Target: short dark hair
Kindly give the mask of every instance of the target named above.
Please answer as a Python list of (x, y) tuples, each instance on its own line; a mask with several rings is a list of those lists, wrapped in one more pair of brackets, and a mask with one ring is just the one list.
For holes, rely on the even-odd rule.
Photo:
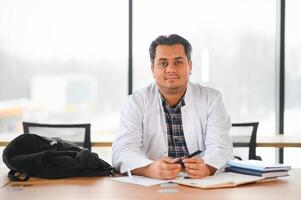
[(172, 34), (170, 35), (166, 35), (168, 36), (162, 35), (158, 36), (151, 44), (149, 48), (150, 58), (151, 63), (154, 64), (154, 60), (156, 55), (156, 49), (158, 45), (168, 45), (173, 46), (171, 45), (179, 44), (183, 45), (187, 59), (190, 61), (191, 60), (191, 56), (192, 48), (190, 43), (184, 38), (176, 34)]

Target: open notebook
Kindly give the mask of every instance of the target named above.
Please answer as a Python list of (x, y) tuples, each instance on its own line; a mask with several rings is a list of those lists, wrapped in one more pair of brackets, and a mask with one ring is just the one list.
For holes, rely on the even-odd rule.
[(184, 179), (184, 178), (173, 180), (172, 182), (184, 185), (201, 188), (206, 189), (217, 188), (234, 187), (245, 184), (259, 181), (264, 179), (263, 177), (259, 177), (248, 175), (241, 174), (229, 172), (227, 173), (223, 173), (219, 174), (219, 175), (206, 177), (202, 179)]
[(141, 185), (145, 186), (149, 186), (156, 185), (169, 182), (173, 182), (179, 184), (206, 189), (215, 188), (232, 187), (236, 187), (236, 186), (253, 182), (259, 181), (264, 179), (264, 177), (253, 176), (229, 172), (227, 173), (223, 173), (213, 176), (206, 177), (201, 179), (186, 179), (183, 177), (178, 177), (177, 179), (173, 180), (161, 180), (140, 176), (128, 176), (112, 178), (111, 179), (116, 181), (129, 183)]

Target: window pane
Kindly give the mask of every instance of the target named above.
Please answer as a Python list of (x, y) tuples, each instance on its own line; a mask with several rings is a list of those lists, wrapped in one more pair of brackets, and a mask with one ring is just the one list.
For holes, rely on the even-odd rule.
[[(300, 37), (301, 33), (300, 19), (301, 15), (299, 11), (300, 11), (301, 7), (301, 2), (297, 0), (287, 0), (286, 3), (286, 39), (285, 37), (286, 45), (285, 64), (286, 68), (285, 79), (285, 96), (286, 94), (285, 103), (285, 116), (284, 129), (285, 127), (284, 135), (292, 135), (301, 134), (300, 118), (301, 114), (301, 74), (301, 41)], [(297, 167), (301, 167), (301, 159), (296, 159), (301, 153), (301, 148), (285, 148), (284, 151), (284, 161), (293, 165)]]
[[(258, 135), (275, 135), (275, 110), (276, 36), (276, 17), (277, 1), (271, 0), (266, 1), (256, 0), (247, 0), (243, 1), (233, 0), (222, 1), (214, 0), (209, 1), (201, 0), (167, 0), (163, 1), (157, 0), (150, 1), (144, 0), (136, 0), (134, 6), (134, 89), (141, 88), (153, 81), (150, 68), (148, 48), (152, 40), (160, 34), (178, 33), (186, 38), (191, 42), (193, 49), (192, 61), (193, 65), (191, 80), (217, 89), (222, 92), (225, 103), (233, 122), (245, 122), (260, 121)], [(264, 159), (269, 160), (274, 157), (274, 149), (269, 148), (257, 153)]]
[(0, 116), (0, 132), (22, 132), (21, 120), (45, 123), (78, 123), (87, 122), (92, 123), (92, 133), (113, 133), (117, 126), (122, 102), (127, 93), (127, 69), (128, 41), (128, 2), (121, 0), (43, 0), (16, 0), (10, 1), (0, 0)]

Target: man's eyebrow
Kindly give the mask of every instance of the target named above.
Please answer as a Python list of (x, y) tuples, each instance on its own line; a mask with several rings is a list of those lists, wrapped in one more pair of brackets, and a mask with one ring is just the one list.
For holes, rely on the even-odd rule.
[(169, 60), (166, 58), (159, 58), (159, 60)]
[[(186, 59), (181, 56), (178, 57), (173, 58), (171, 58), (175, 60), (182, 59)], [(168, 58), (159, 58), (159, 60), (168, 60)]]
[(181, 56), (175, 58), (173, 58), (177, 60), (178, 59), (185, 59)]

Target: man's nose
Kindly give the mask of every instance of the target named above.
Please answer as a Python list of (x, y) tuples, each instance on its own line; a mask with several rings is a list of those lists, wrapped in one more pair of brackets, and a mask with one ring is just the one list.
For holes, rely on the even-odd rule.
[(176, 70), (176, 66), (175, 65), (171, 63), (171, 64), (168, 65), (165, 69), (166, 73), (169, 72), (175, 72)]

